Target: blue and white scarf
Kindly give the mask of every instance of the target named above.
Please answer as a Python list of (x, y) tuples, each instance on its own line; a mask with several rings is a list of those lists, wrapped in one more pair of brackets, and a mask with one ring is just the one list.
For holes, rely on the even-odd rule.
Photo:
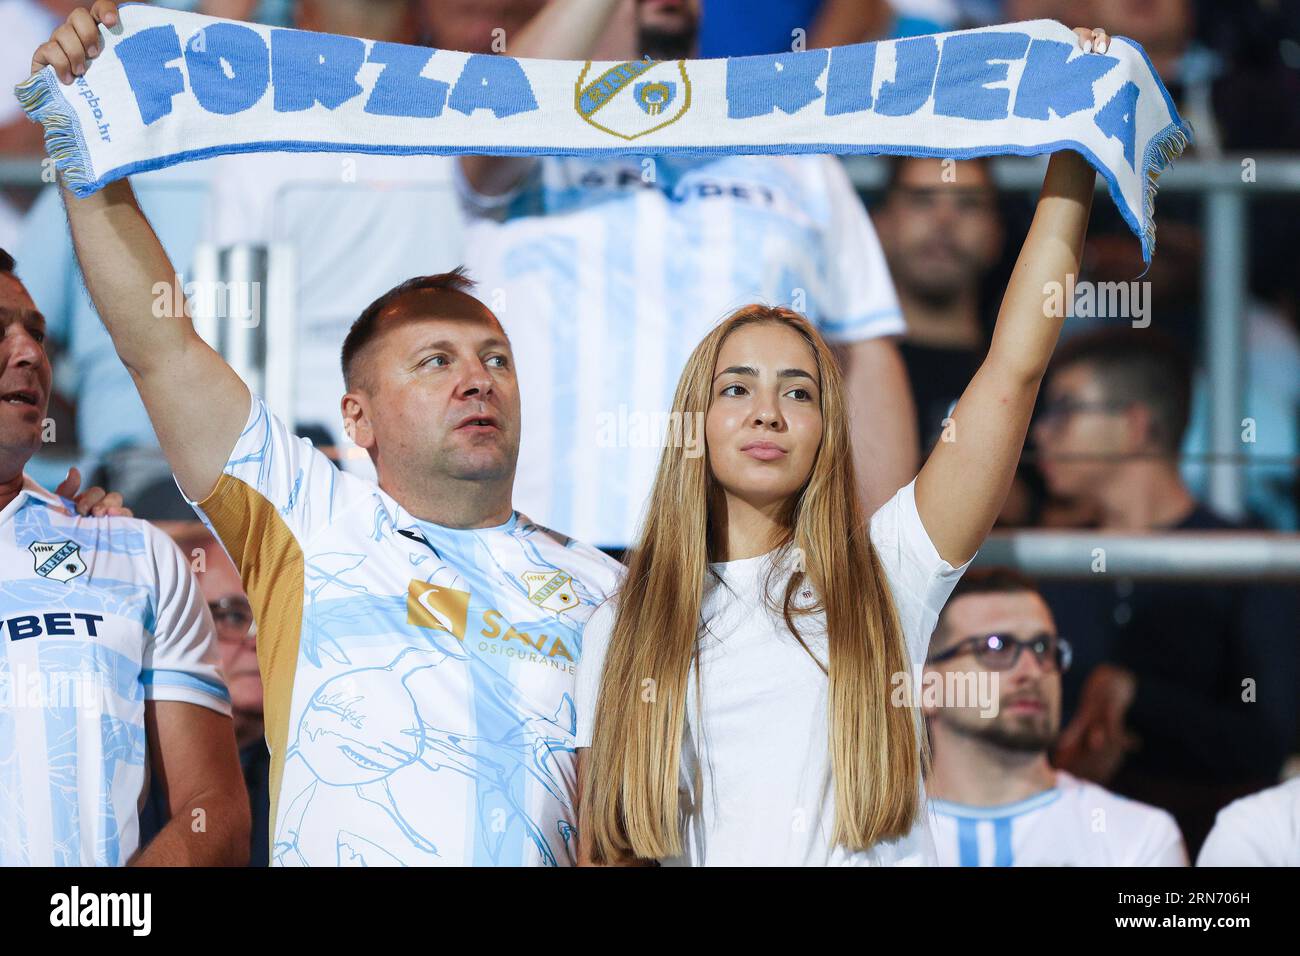
[(905, 39), (764, 56), (711, 60), (584, 62), (530, 60), (447, 51), (228, 21), (140, 4), (122, 6), (119, 25), (104, 33), (104, 51), (71, 86), (63, 86), (49, 66), (16, 88), (24, 109), (45, 127), (47, 149), (75, 194), (86, 195), (123, 176), (213, 155), (253, 151), (348, 151), (395, 154), (527, 154), (610, 155), (803, 153), (878, 154), (964, 158), (1000, 154), (1033, 155), (1073, 148), (1098, 169), (1149, 261), (1154, 243), (1153, 200), (1156, 175), (1188, 144), (1190, 133), (1141, 47), (1117, 36), (1105, 54), (1081, 52), (1070, 28), (1044, 20)]

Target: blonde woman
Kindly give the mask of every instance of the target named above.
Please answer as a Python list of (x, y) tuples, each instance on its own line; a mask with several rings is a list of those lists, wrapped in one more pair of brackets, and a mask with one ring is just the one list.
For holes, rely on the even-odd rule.
[[(1003, 300), (989, 353), (955, 408), (950, 440), (939, 443), (916, 478), (866, 521), (859, 509), (841, 377), (829, 347), (803, 318), (788, 310), (749, 305), (725, 320), (695, 349), (679, 381), (673, 410), (704, 417), (706, 455), (665, 449), (641, 532), (621, 591), (586, 624), (577, 688), (581, 861), (591, 863), (774, 864), (925, 864), (934, 860), (923, 812), (922, 742), (914, 710), (890, 704), (894, 687), (920, 669), (935, 622), (947, 596), (990, 529), (1008, 491), (1040, 384), (1063, 320), (1043, 314), (1045, 290), (1077, 270), (1093, 193), (1094, 171), (1076, 154), (1062, 151), (1051, 158), (1035, 216)], [(1110, 41), (1102, 31), (1079, 30), (1081, 47), (1103, 51)]]

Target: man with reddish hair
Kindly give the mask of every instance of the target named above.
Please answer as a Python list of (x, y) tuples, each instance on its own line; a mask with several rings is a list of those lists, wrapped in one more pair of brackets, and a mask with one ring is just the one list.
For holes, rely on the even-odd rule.
[[(186, 314), (153, 317), (151, 287), (175, 273), (124, 179), (83, 200), (64, 193), (72, 235), (88, 288), (122, 361), (132, 373), (178, 482), (234, 559), (257, 620), (270, 770), (272, 865), (567, 865), (573, 861), (574, 683), (585, 621), (614, 587), (619, 566), (599, 551), (536, 524), (513, 508), (512, 492), (519, 449), (520, 402), (512, 347), (493, 312), (468, 292), (473, 285), (461, 271), (409, 279), (378, 298), (354, 322), (342, 349), (344, 427), (375, 465), (377, 482), (344, 473), (276, 418), (196, 332)], [(67, 82), (98, 40), (99, 25), (118, 21), (115, 4), (102, 0), (71, 17), (35, 55), (33, 70), (49, 62)]]

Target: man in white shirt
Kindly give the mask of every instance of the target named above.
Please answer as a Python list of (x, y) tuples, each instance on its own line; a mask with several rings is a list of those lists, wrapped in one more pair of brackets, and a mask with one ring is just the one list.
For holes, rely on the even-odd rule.
[(1215, 825), (1202, 847), (1197, 859), (1197, 866), (1245, 866), (1300, 867), (1300, 778), (1293, 778), (1279, 785), (1235, 801), (1219, 811)]
[[(213, 621), (184, 558), (161, 530), (133, 518), (83, 516), (24, 474), (23, 467), (40, 446), (52, 375), (43, 345), (44, 320), (13, 271), (13, 259), (0, 251), (0, 755), (0, 865), (239, 865), (247, 860), (249, 811), (236, 757), (229, 696), (221, 676)], [(138, 813), (152, 772), (166, 795), (172, 822), (141, 850)]]
[[(809, 317), (845, 363), (862, 495), (869, 514), (914, 475), (918, 457), (914, 414), (902, 362), (892, 338), (905, 328), (876, 234), (840, 163), (828, 156), (639, 157), (630, 143), (628, 155), (607, 159), (463, 156), (459, 180), (468, 213), (464, 262), (521, 353), (534, 358), (520, 371), (525, 413), (518, 498), (529, 513), (599, 545), (621, 549), (631, 544), (662, 448), (663, 420), (686, 355), (727, 312), (753, 301), (790, 306)], [(620, 4), (617, 0), (553, 0), (507, 47), (512, 56), (573, 59), (588, 58)], [(638, 0), (639, 49), (623, 49), (623, 58), (683, 59), (696, 50), (699, 3)]]
[(933, 762), (927, 785), (931, 799), (932, 821), (940, 864), (952, 866), (1186, 866), (1187, 858), (1181, 834), (1168, 812), (1126, 799), (1052, 768), (1047, 754), (1060, 729), (1061, 672), (1069, 666), (1070, 646), (1058, 634), (1050, 611), (1031, 581), (1011, 571), (996, 569), (968, 573), (953, 591), (939, 620), (919, 687), (920, 701), (930, 728)]
[[(574, 683), (584, 623), (614, 588), (621, 567), (601, 552), (534, 523), (512, 507), (512, 490), (519, 453), (520, 407), (513, 350), (494, 314), (467, 291), (472, 286), (461, 272), (416, 277), (383, 294), (361, 313), (342, 342), (343, 419), (376, 468), (378, 482), (343, 473), (275, 416), (199, 336), (185, 312), (155, 317), (149, 306), (152, 285), (175, 273), (125, 179), (81, 200), (63, 190), (73, 239), (89, 292), (124, 364), (130, 369), (179, 485), (234, 559), (258, 624), (270, 782), (271, 862), (278, 865), (565, 865), (574, 861)], [(115, 4), (102, 0), (39, 50), (33, 64), (83, 65), (90, 57), (83, 37), (119, 20)]]

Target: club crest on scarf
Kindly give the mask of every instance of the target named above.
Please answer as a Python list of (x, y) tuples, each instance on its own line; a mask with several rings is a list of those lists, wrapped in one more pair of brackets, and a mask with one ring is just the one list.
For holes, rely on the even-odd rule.
[(596, 73), (590, 60), (585, 64), (575, 86), (575, 109), (582, 118), (596, 128), (623, 139), (632, 140), (664, 127), (679, 119), (691, 105), (691, 88), (685, 61), (655, 61), (647, 59), (618, 64)]

